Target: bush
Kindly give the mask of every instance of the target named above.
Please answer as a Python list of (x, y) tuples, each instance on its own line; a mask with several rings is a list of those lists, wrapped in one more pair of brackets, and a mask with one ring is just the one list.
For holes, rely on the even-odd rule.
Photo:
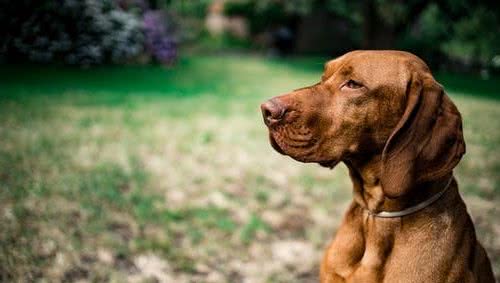
[(165, 12), (159, 11), (151, 10), (144, 13), (143, 19), (143, 23), (145, 38), (145, 45), (146, 49), (155, 59), (164, 64), (172, 64), (175, 60), (177, 56), (177, 43), (173, 35), (172, 27), (167, 20)]
[(135, 0), (46, 0), (35, 2), (27, 0), (20, 0), (13, 3), (0, 4), (0, 36), (4, 41), (0, 43), (0, 60), (17, 62), (21, 61), (42, 62), (59, 62), (78, 65), (89, 65), (107, 63), (124, 63), (132, 60), (145, 51), (150, 52), (153, 57), (164, 63), (172, 63), (176, 56), (176, 44), (164, 16), (160, 12), (148, 11), (146, 2)]

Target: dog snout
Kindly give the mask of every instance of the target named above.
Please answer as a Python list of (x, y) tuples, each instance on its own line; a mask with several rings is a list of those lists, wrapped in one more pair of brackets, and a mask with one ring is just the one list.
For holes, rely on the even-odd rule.
[(274, 98), (267, 101), (261, 105), (262, 114), (264, 119), (264, 121), (267, 126), (271, 126), (281, 121), (284, 117), (288, 110), (286, 106), (276, 98)]

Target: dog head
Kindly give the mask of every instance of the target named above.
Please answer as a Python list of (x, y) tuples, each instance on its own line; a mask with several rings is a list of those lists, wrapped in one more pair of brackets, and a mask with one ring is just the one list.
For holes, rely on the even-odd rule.
[(428, 181), (449, 174), (456, 165), (465, 151), (460, 113), (444, 92), (442, 87), (436, 82), (426, 64), (413, 54), (399, 51), (354, 51), (326, 63), (324, 73), (320, 82), (271, 99), (261, 105), (264, 120), (269, 129), (270, 142), (277, 151), (302, 162), (314, 162), (332, 168), (339, 162), (343, 161), (368, 159), (378, 155), (381, 156), (381, 183), (386, 196), (396, 197), (405, 193), (415, 183)]

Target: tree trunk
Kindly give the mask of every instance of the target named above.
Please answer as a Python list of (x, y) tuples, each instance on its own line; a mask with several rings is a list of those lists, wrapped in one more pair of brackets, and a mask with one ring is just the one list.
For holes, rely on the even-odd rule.
[(385, 22), (379, 15), (376, 5), (375, 0), (365, 0), (363, 3), (363, 28), (362, 49), (393, 49), (395, 46), (395, 42), (396, 36), (394, 28)]
[[(363, 30), (362, 47), (365, 49), (394, 49), (396, 46), (396, 40), (402, 33), (407, 32), (408, 28), (414, 25), (428, 6), (430, 4), (430, 0), (423, 0), (417, 1), (412, 5), (407, 5), (406, 17), (398, 22), (390, 24), (381, 17), (377, 9), (377, 4), (375, 0), (363, 0)], [(390, 5), (390, 3), (386, 3), (386, 5)]]

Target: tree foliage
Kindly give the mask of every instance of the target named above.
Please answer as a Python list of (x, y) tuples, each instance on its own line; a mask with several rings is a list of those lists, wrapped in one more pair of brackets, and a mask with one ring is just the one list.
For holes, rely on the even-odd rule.
[[(227, 3), (226, 13), (245, 15), (249, 20), (254, 33), (261, 32), (272, 25), (294, 23), (305, 17), (327, 11), (330, 16), (346, 23), (349, 28), (350, 39), (356, 48), (373, 49), (403, 49), (410, 50), (433, 61), (441, 61), (445, 58), (470, 65), (491, 66), (500, 53), (500, 6), (495, 1), (445, 0), (410, 0), (406, 1), (390, 0), (370, 0), (358, 1), (336, 0), (234, 0)], [(332, 26), (327, 29), (334, 29), (339, 27)]]
[(148, 3), (138, 0), (43, 0), (37, 1), (19, 0), (15, 2), (7, 1), (0, 2), (0, 35), (2, 39), (0, 43), (0, 59), (11, 61), (58, 62), (69, 64), (88, 65), (107, 63), (123, 63), (132, 60), (139, 55), (145, 52), (163, 63), (172, 62), (176, 55), (176, 40), (172, 31), (168, 27), (168, 18), (160, 12), (152, 25)]

